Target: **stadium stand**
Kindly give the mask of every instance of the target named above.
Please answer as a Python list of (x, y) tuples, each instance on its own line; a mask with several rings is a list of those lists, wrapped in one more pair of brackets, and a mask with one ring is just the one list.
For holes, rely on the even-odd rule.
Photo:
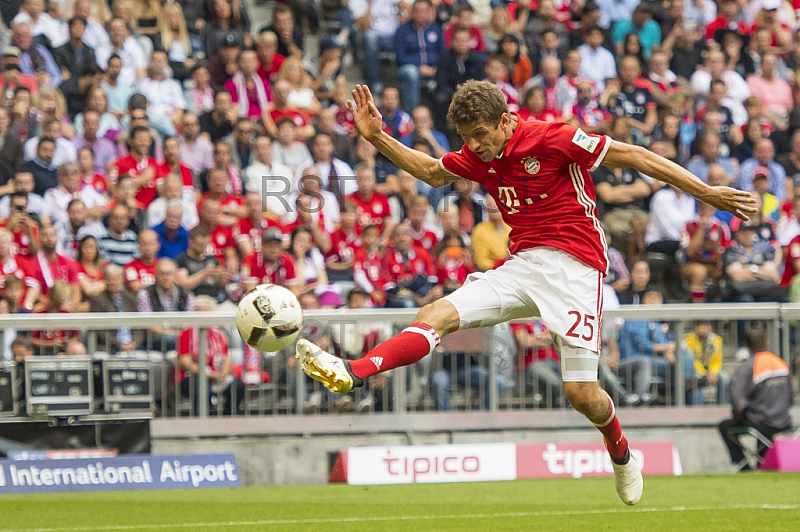
[[(604, 292), (609, 305), (632, 305), (649, 299), (669, 303), (800, 301), (800, 44), (799, 2), (540, 0), (352, 0), (348, 2), (270, 2), (270, 22), (244, 0), (118, 0), (28, 1), (3, 4), (0, 28), (0, 286), (9, 313), (68, 313), (87, 309), (109, 311), (181, 308), (199, 296), (230, 307), (255, 280), (287, 281), (306, 308), (414, 308), (457, 289), (470, 273), (496, 266), (509, 233), (480, 188), (466, 192), (456, 184), (439, 191), (414, 180), (360, 139), (345, 101), (354, 83), (369, 81), (385, 119), (385, 129), (410, 146), (439, 157), (462, 142), (443, 117), (456, 84), (477, 76), (497, 85), (523, 120), (565, 121), (589, 131), (643, 146), (692, 170), (704, 181), (753, 191), (763, 208), (750, 224), (688, 199), (636, 170), (601, 168), (594, 172), (600, 218), (610, 238), (612, 267)], [(669, 402), (684, 391), (686, 403), (726, 401), (724, 364), (733, 363), (744, 326), (698, 323), (690, 336), (657, 320), (630, 320), (606, 336), (604, 382), (629, 405)], [(408, 374), (419, 408), (454, 408), (487, 391), (487, 361), (471, 351), (451, 348), (444, 368), (440, 360)], [(553, 386), (540, 370), (559, 357), (545, 333), (531, 326), (506, 339), (520, 359), (499, 361), (514, 370), (493, 378), (503, 402), (514, 405), (521, 387)], [(152, 328), (148, 333), (121, 328), (92, 345), (116, 353), (126, 345), (168, 355), (182, 342), (180, 330)], [(339, 331), (310, 330), (311, 337), (326, 338), (341, 356), (358, 357), (393, 331), (384, 325), (350, 331), (365, 339), (342, 338)], [(331, 409), (390, 409), (392, 377), (382, 377), (354, 404), (330, 401)], [(76, 331), (33, 331), (34, 354), (66, 352)], [(297, 386), (290, 358), (286, 367), (244, 384), (264, 387)], [(317, 411), (327, 395), (310, 383), (302, 400), (307, 411)], [(529, 404), (559, 408), (558, 390), (547, 390)], [(445, 397), (453, 381), (464, 385), (462, 396)], [(14, 359), (8, 331), (4, 356)], [(262, 216), (257, 213), (253, 192), (262, 198)], [(123, 267), (124, 285), (109, 263)], [(485, 407), (487, 394), (473, 402)]]

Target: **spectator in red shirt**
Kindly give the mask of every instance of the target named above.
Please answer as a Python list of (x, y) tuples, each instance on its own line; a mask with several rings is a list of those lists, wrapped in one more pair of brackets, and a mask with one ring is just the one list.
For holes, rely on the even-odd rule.
[(385, 246), (383, 242), (378, 240), (379, 234), (375, 226), (366, 226), (362, 231), (361, 237), (363, 246), (357, 250), (353, 264), (353, 279), (357, 287), (363, 290), (369, 294), (374, 305), (383, 305), (385, 297), (381, 280), (381, 260), (385, 251)]
[(391, 214), (388, 198), (374, 191), (376, 182), (374, 169), (364, 164), (358, 164), (355, 169), (355, 175), (358, 188), (356, 192), (350, 195), (345, 199), (353, 202), (357, 209), (357, 224), (360, 230), (367, 225), (375, 225), (381, 234), (392, 229)]
[[(205, 338), (201, 339), (199, 329), (191, 326), (180, 333), (178, 344), (178, 357), (180, 372), (179, 385), (182, 395), (192, 397), (195, 413), (198, 407), (198, 394), (199, 348), (201, 340), (206, 343), (206, 373), (208, 380), (208, 397), (210, 406), (221, 407), (223, 415), (229, 416), (238, 409), (244, 397), (244, 384), (232, 374), (232, 366), (229, 352), (227, 336), (224, 329), (216, 327), (207, 329)], [(210, 296), (199, 296), (195, 301), (193, 311), (204, 312), (213, 311), (217, 304)], [(224, 404), (220, 406), (220, 395), (224, 400)]]
[(341, 221), (338, 229), (331, 234), (331, 249), (326, 256), (326, 263), (329, 280), (337, 281), (352, 281), (354, 260), (363, 243), (359, 235), (362, 229), (357, 223), (358, 214), (356, 205), (352, 200), (347, 200), (342, 204)]
[(145, 288), (155, 283), (157, 256), (160, 246), (158, 236), (155, 231), (147, 229), (140, 232), (138, 237), (139, 257), (128, 263), (125, 267), (125, 279), (127, 284), (131, 291), (138, 292), (141, 288)]
[(235, 245), (235, 239), (231, 226), (224, 226), (219, 223), (219, 219), (221, 214), (221, 209), (219, 201), (209, 198), (202, 202), (199, 214), (200, 221), (199, 225), (204, 227), (209, 231), (211, 251), (209, 254), (214, 256), (222, 265), (227, 267), (232, 272), (238, 271), (239, 259)]
[(221, 213), (218, 220), (219, 224), (228, 227), (236, 225), (239, 221), (247, 215), (247, 208), (245, 205), (244, 198), (238, 194), (229, 194), (226, 189), (228, 181), (228, 176), (224, 170), (220, 169), (214, 169), (209, 172), (208, 183), (208, 187), (209, 191), (205, 193), (199, 203), (201, 211), (204, 203), (210, 199), (216, 200), (220, 204)]
[(449, 49), (451, 45), (452, 36), (456, 29), (461, 28), (465, 28), (469, 30), (471, 35), (470, 44), (470, 50), (477, 52), (486, 52), (487, 48), (481, 29), (477, 26), (473, 25), (473, 8), (468, 4), (461, 4), (456, 6), (450, 19), (450, 23), (447, 27), (444, 32), (445, 47)]
[(20, 280), (24, 280), (27, 276), (24, 264), (20, 263), (15, 255), (13, 248), (13, 235), (6, 229), (0, 229), (0, 290), (4, 287), (6, 277), (15, 277)]
[(149, 156), (149, 151), (153, 141), (150, 131), (145, 127), (138, 126), (133, 128), (130, 138), (130, 154), (119, 159), (113, 164), (110, 176), (110, 182), (112, 189), (117, 186), (118, 176), (128, 175), (134, 178), (132, 182), (136, 191), (136, 199), (146, 207), (156, 198), (156, 181), (159, 176), (158, 165), (155, 159)]
[(435, 290), (437, 279), (434, 264), (427, 250), (414, 244), (411, 231), (407, 225), (402, 224), (393, 230), (390, 246), (384, 255), (381, 262), (381, 275), (383, 287), (387, 294), (387, 307), (398, 308), (407, 308), (411, 306), (422, 306), (442, 295), (441, 288)]
[(539, 120), (547, 122), (552, 122), (560, 120), (562, 114), (557, 110), (550, 110), (546, 109), (546, 95), (545, 88), (541, 86), (536, 85), (527, 89), (524, 96), (523, 106), (519, 110), (519, 116), (524, 120)]
[(277, 136), (277, 125), (282, 119), (287, 118), (291, 120), (296, 127), (296, 136), (297, 140), (304, 141), (308, 140), (313, 136), (315, 132), (307, 114), (293, 106), (289, 106), (288, 99), (292, 89), (290, 83), (286, 80), (280, 79), (275, 82), (274, 89), (274, 100), (270, 114), (271, 119), (275, 129), (271, 129), (270, 124), (265, 124), (265, 128), (270, 135)]
[(259, 253), (261, 250), (261, 239), (264, 231), (270, 228), (275, 228), (283, 232), (283, 226), (277, 221), (267, 215), (262, 209), (262, 199), (260, 194), (256, 192), (250, 192), (245, 197), (245, 206), (247, 210), (247, 215), (238, 221), (234, 228), (234, 232), (237, 249), (242, 257), (246, 257), (254, 252)]
[(706, 298), (707, 279), (718, 280), (722, 273), (722, 256), (725, 249), (731, 244), (732, 239), (729, 228), (714, 216), (717, 209), (700, 201), (697, 206), (697, 217), (685, 225), (681, 239), (681, 245), (686, 255), (686, 263), (683, 268), (683, 276), (690, 284), (692, 302), (704, 302)]
[(253, 253), (243, 261), (241, 272), (241, 280), (245, 293), (260, 284), (269, 283), (285, 287), (299, 295), (303, 284), (298, 278), (294, 261), (288, 253), (284, 252), (282, 247), (283, 235), (278, 229), (267, 229), (263, 234), (261, 253)]
[(256, 40), (256, 52), (259, 60), (258, 73), (261, 77), (272, 83), (276, 80), (279, 71), (285, 60), (285, 57), (277, 53), (277, 38), (275, 34), (271, 32), (263, 32)]
[(78, 154), (78, 167), (82, 185), (85, 186), (90, 186), (105, 197), (108, 197), (108, 185), (104, 173), (99, 173), (95, 171), (95, 159), (92, 150), (88, 148), (81, 148)]
[(412, 238), (414, 246), (417, 246), (432, 254), (436, 245), (439, 241), (439, 235), (434, 227), (431, 226), (424, 222), (430, 208), (427, 199), (423, 196), (415, 196), (411, 201), (408, 210), (408, 218), (403, 222), (406, 226), (406, 230)]
[(716, 19), (709, 23), (706, 29), (706, 39), (710, 42), (716, 39), (715, 33), (719, 30), (727, 29), (745, 36), (750, 33), (750, 29), (746, 23), (736, 20), (740, 9), (739, 3), (735, 0), (720, 0)]
[[(60, 330), (35, 330), (31, 332), (31, 340), (34, 346), (36, 346), (40, 352), (43, 351), (47, 354), (55, 355), (71, 341), (77, 340), (78, 335), (78, 331), (74, 330), (70, 331)], [(57, 280), (50, 288), (47, 303), (42, 305), (35, 311), (41, 313), (68, 313), (72, 311), (68, 309), (71, 296), (74, 286), (63, 281)]]
[(23, 305), (23, 309), (30, 312), (41, 295), (43, 300), (39, 308), (45, 308), (44, 302), (49, 297), (49, 293), (56, 281), (63, 281), (70, 287), (70, 293), (63, 303), (63, 311), (73, 311), (80, 300), (80, 293), (77, 276), (77, 268), (75, 262), (56, 253), (57, 235), (54, 226), (46, 226), (41, 233), (41, 249), (30, 261), (31, 289), (27, 291)]
[(11, 194), (10, 205), (10, 214), (7, 220), (0, 221), (0, 227), (6, 228), (13, 234), (14, 240), (14, 254), (25, 259), (35, 256), (39, 249), (40, 245), (39, 226), (30, 216), (27, 211), (28, 199), (28, 195), (23, 192), (15, 192)]
[(548, 408), (555, 408), (565, 407), (566, 404), (561, 376), (560, 357), (548, 330), (542, 322), (515, 323), (510, 326), (516, 340), (519, 350), (519, 365), (526, 375), (526, 381), (532, 385), (534, 396), (538, 395)]
[(767, 51), (777, 54), (783, 54), (791, 51), (791, 32), (789, 26), (778, 19), (778, 10), (781, 6), (781, 0), (762, 0), (762, 8), (757, 17), (752, 29), (754, 33), (760, 30), (768, 30), (770, 37), (770, 45)]
[(82, 300), (85, 302), (91, 298), (100, 295), (106, 288), (106, 284), (104, 280), (104, 271), (107, 264), (101, 257), (97, 240), (94, 236), (89, 235), (82, 238), (78, 246), (76, 262), (77, 268), (77, 277), (82, 295)]
[(453, 288), (459, 287), (465, 282), (467, 275), (475, 271), (475, 266), (469, 249), (463, 240), (458, 229), (450, 229), (445, 234), (442, 240), (436, 247), (436, 255), (438, 258), (438, 269), (437, 267), (438, 283), (443, 286), (447, 285)]

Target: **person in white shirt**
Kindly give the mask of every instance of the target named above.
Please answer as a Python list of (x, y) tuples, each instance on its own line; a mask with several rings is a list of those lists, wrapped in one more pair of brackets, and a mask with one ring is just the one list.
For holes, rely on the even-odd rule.
[(87, 21), (86, 28), (82, 40), (88, 46), (96, 50), (102, 47), (108, 47), (111, 43), (108, 33), (100, 22), (95, 18), (98, 14), (92, 12), (93, 8), (91, 0), (77, 0), (73, 6), (74, 16), (82, 18)]
[(112, 54), (116, 54), (121, 58), (122, 66), (120, 73), (117, 79), (118, 84), (124, 86), (135, 84), (137, 80), (146, 77), (146, 58), (145, 53), (140, 44), (129, 33), (125, 21), (118, 17), (111, 20), (108, 27), (109, 31), (110, 44), (96, 49), (96, 59), (98, 64), (103, 70), (107, 69), (108, 61)]
[(40, 136), (30, 138), (25, 143), (23, 147), (23, 157), (26, 162), (36, 158), (38, 145), (40, 138), (47, 137), (54, 139), (55, 143), (53, 158), (51, 166), (58, 167), (66, 163), (73, 163), (77, 162), (77, 150), (72, 142), (67, 139), (62, 137), (62, 129), (61, 122), (56, 118), (49, 118), (43, 122)]
[(166, 53), (162, 51), (153, 51), (148, 71), (149, 77), (141, 80), (137, 87), (137, 91), (145, 96), (148, 102), (148, 111), (151, 125), (163, 136), (174, 136), (176, 131), (176, 124), (180, 123), (183, 113), (186, 108), (186, 101), (181, 87), (177, 81), (166, 76), (167, 70), (169, 65)]
[(300, 167), (306, 167), (313, 164), (313, 158), (305, 143), (297, 140), (297, 134), (298, 130), (297, 126), (291, 118), (286, 117), (279, 119), (276, 123), (277, 132), (276, 139), (277, 141), (273, 147), (272, 152), (272, 162), (286, 166), (294, 170)]
[[(51, 224), (50, 214), (51, 210), (50, 206), (41, 195), (34, 193), (35, 184), (33, 175), (29, 172), (17, 172), (12, 179), (13, 188), (15, 192), (25, 192), (28, 196), (27, 212), (38, 216), (39, 221), (42, 226)], [(9, 194), (0, 198), (0, 219), (7, 219), (10, 215), (10, 201), (11, 195)]]
[(607, 49), (602, 46), (605, 37), (603, 31), (598, 27), (593, 27), (588, 29), (585, 38), (585, 44), (580, 45), (577, 49), (581, 58), (580, 76), (591, 79), (595, 83), (595, 87), (598, 94), (602, 93), (605, 87), (605, 80), (617, 77), (616, 61), (613, 54)]
[(163, 195), (157, 198), (151, 203), (146, 212), (147, 227), (152, 227), (159, 224), (165, 220), (168, 206), (174, 201), (180, 202), (182, 208), (182, 213), (181, 224), (185, 229), (189, 230), (193, 228), (198, 224), (199, 220), (196, 204), (191, 201), (187, 201), (183, 196), (183, 184), (181, 178), (174, 174), (170, 174), (165, 178), (163, 191)]
[[(293, 224), (298, 219), (298, 211), (302, 209), (300, 216), (309, 219), (309, 225), (315, 229), (319, 227), (320, 223), (324, 226), (325, 233), (331, 234), (335, 231), (340, 220), (340, 206), (336, 195), (322, 188), (319, 170), (314, 166), (310, 166), (303, 171), (300, 183), (301, 190), (296, 189), (287, 196), (286, 200), (290, 208), (286, 214), (281, 217), (281, 222), (285, 225)], [(303, 207), (298, 207), (298, 199), (302, 203)]]
[(358, 27), (363, 28), (363, 35), (362, 44), (364, 55), (364, 75), (374, 94), (381, 94), (383, 89), (380, 64), (380, 52), (394, 52), (394, 36), (398, 26), (398, 5), (401, 0), (351, 0), (348, 6)]
[(745, 80), (736, 71), (730, 70), (726, 70), (725, 57), (721, 51), (713, 50), (708, 52), (705, 62), (705, 68), (697, 70), (691, 77), (690, 81), (693, 91), (704, 100), (709, 93), (712, 79), (719, 78), (725, 82), (727, 89), (727, 96), (741, 103), (750, 96), (751, 92), (749, 87)]
[[(311, 150), (314, 161), (313, 165), (318, 170), (323, 188), (331, 192), (340, 200), (358, 190), (353, 169), (345, 162), (333, 156), (333, 143), (329, 134), (319, 132), (314, 136)], [(304, 172), (310, 165), (298, 166), (295, 176), (295, 185), (293, 189), (299, 188), (299, 182)]]
[(244, 170), (245, 176), (245, 187), (248, 192), (256, 192), (263, 199), (268, 210), (282, 217), (291, 207), (285, 200), (286, 195), (292, 190), (293, 174), (291, 168), (278, 162), (272, 162), (272, 140), (267, 135), (256, 138), (255, 145), (255, 160)]
[(52, 50), (64, 44), (69, 40), (69, 36), (67, 27), (63, 21), (53, 19), (50, 15), (45, 12), (45, 4), (44, 0), (26, 0), (21, 11), (16, 15), (12, 21), (11, 26), (18, 23), (23, 22), (29, 23), (31, 28), (31, 32), (33, 36), (44, 35), (50, 42)]
[(695, 216), (696, 207), (694, 198), (674, 187), (666, 186), (653, 195), (650, 206), (650, 215), (645, 234), (645, 242), (648, 246), (655, 243), (668, 241), (680, 243), (683, 226)]
[(700, 26), (705, 27), (716, 19), (717, 15), (717, 6), (715, 2), (711, 0), (685, 0), (683, 3), (683, 22), (695, 22)]
[(52, 218), (54, 225), (68, 220), (67, 207), (72, 199), (80, 199), (85, 204), (87, 221), (100, 219), (105, 214), (105, 210), (108, 203), (106, 199), (90, 185), (86, 185), (82, 183), (78, 166), (73, 163), (66, 163), (59, 166), (57, 171), (58, 187), (48, 189), (44, 196), (45, 201), (52, 207)]

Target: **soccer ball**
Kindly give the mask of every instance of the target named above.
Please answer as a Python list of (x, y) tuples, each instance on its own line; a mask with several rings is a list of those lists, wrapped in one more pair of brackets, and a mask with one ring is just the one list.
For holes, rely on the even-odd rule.
[(263, 352), (272, 352), (279, 351), (292, 345), (299, 335), (303, 320), (302, 310), (296, 296), (288, 289), (272, 284), (262, 284), (252, 289), (243, 296), (238, 306), (235, 321), (238, 332), (244, 341), (253, 348)]

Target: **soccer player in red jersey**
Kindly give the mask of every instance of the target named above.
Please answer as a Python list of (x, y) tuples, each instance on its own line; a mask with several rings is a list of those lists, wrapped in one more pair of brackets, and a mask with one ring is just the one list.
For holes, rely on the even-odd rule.
[(468, 81), (457, 88), (447, 115), (464, 142), (464, 147), (438, 160), (408, 148), (381, 130), (381, 116), (367, 87), (357, 85), (350, 106), (361, 134), (397, 165), (435, 188), (464, 178), (482, 184), (497, 203), (506, 223), (511, 227), (510, 259), (496, 269), (475, 274), (457, 291), (422, 308), (411, 325), (395, 337), (371, 350), (364, 358), (348, 362), (329, 354), (304, 339), (297, 343), (297, 355), (305, 372), (334, 392), (346, 393), (374, 374), (419, 361), (435, 349), (442, 335), (459, 329), (492, 325), (513, 319), (540, 316), (560, 351), (565, 397), (600, 430), (613, 463), (617, 493), (625, 504), (634, 505), (641, 499), (643, 484), (640, 469), (630, 452), (610, 398), (598, 384), (603, 278), (607, 269), (606, 241), (597, 216), (594, 187), (588, 172), (602, 165), (634, 169), (678, 188), (721, 210), (729, 211), (744, 219), (756, 210), (751, 194), (726, 187), (710, 187), (683, 168), (643, 148), (586, 133), (570, 124), (523, 121), (509, 111), (503, 94), (490, 83)]

